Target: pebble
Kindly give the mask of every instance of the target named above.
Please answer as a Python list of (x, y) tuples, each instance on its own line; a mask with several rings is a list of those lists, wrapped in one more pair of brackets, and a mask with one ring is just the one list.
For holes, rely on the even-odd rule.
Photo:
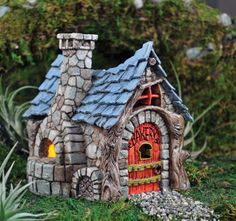
[(213, 213), (215, 212), (200, 201), (195, 201), (188, 197), (186, 197), (175, 191), (170, 191), (166, 192), (153, 192), (143, 193), (136, 195), (131, 196), (130, 199), (135, 205), (142, 209), (144, 213), (154, 217), (159, 218), (164, 221), (176, 220), (176, 219), (184, 221), (201, 221), (206, 220), (219, 221), (219, 216)]

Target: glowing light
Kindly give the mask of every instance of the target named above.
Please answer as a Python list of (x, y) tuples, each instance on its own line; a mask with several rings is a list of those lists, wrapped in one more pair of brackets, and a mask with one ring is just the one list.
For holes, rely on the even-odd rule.
[(55, 148), (54, 144), (50, 144), (48, 148), (48, 157), (51, 158), (55, 158), (56, 156)]

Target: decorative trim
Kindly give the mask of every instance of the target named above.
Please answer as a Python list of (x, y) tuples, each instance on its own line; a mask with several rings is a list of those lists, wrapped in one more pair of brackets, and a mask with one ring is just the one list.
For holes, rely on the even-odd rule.
[(128, 184), (129, 188), (131, 186), (136, 186), (141, 184), (145, 184), (154, 183), (160, 181), (160, 175), (156, 176), (155, 176), (148, 178), (140, 179), (130, 180), (132, 179), (128, 180)]
[(149, 169), (154, 168), (159, 165), (161, 165), (161, 161), (158, 161), (154, 163), (144, 164), (138, 165), (136, 164), (132, 165), (128, 165), (128, 172), (141, 171), (146, 170), (144, 169)]

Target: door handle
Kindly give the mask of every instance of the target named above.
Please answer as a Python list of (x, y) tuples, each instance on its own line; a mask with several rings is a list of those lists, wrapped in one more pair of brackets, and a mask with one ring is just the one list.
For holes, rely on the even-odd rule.
[(161, 173), (161, 169), (162, 169), (161, 165), (158, 165), (154, 167), (154, 172), (156, 175), (160, 175)]

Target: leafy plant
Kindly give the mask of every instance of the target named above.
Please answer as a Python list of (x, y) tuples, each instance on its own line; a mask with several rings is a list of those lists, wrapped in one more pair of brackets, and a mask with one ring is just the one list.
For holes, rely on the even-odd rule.
[[(185, 127), (184, 134), (184, 141), (183, 146), (185, 147), (191, 144), (192, 144), (192, 146), (191, 159), (195, 159), (206, 149), (207, 145), (207, 138), (206, 136), (205, 141), (201, 148), (198, 151), (197, 148), (196, 142), (195, 140), (196, 138), (200, 133), (204, 125), (204, 121), (203, 119), (206, 114), (210, 112), (210, 110), (214, 107), (220, 102), (222, 98), (221, 98), (214, 102), (210, 105), (202, 112), (195, 118), (194, 118), (193, 122), (190, 122), (188, 121)], [(172, 69), (174, 73), (176, 79), (177, 85), (178, 93), (181, 99), (182, 99), (182, 90), (180, 82), (179, 77), (176, 70), (174, 65), (171, 62)], [(193, 127), (199, 120), (202, 120), (199, 127), (197, 131), (195, 131)]]
[(24, 124), (22, 116), (23, 112), (25, 111), (29, 104), (29, 102), (25, 102), (21, 105), (17, 105), (15, 99), (19, 92), (20, 92), (26, 89), (31, 89), (36, 87), (30, 86), (25, 86), (13, 91), (10, 91), (10, 90), (9, 86), (5, 88), (4, 88), (2, 79), (0, 77), (0, 129), (2, 142), (9, 144), (13, 144), (19, 140), (20, 144), (25, 144), (26, 138), (25, 132), (24, 129)]
[(18, 183), (14, 188), (12, 184), (10, 185), (10, 189), (8, 192), (7, 187), (7, 182), (10, 174), (14, 165), (14, 161), (8, 169), (6, 173), (4, 171), (10, 157), (17, 145), (17, 143), (16, 143), (8, 154), (3, 162), (0, 167), (0, 220), (3, 221), (27, 221), (46, 220), (42, 218), (46, 214), (34, 214), (22, 212), (23, 211), (24, 203), (22, 199), (28, 187), (31, 183), (21, 186), (21, 182)]

